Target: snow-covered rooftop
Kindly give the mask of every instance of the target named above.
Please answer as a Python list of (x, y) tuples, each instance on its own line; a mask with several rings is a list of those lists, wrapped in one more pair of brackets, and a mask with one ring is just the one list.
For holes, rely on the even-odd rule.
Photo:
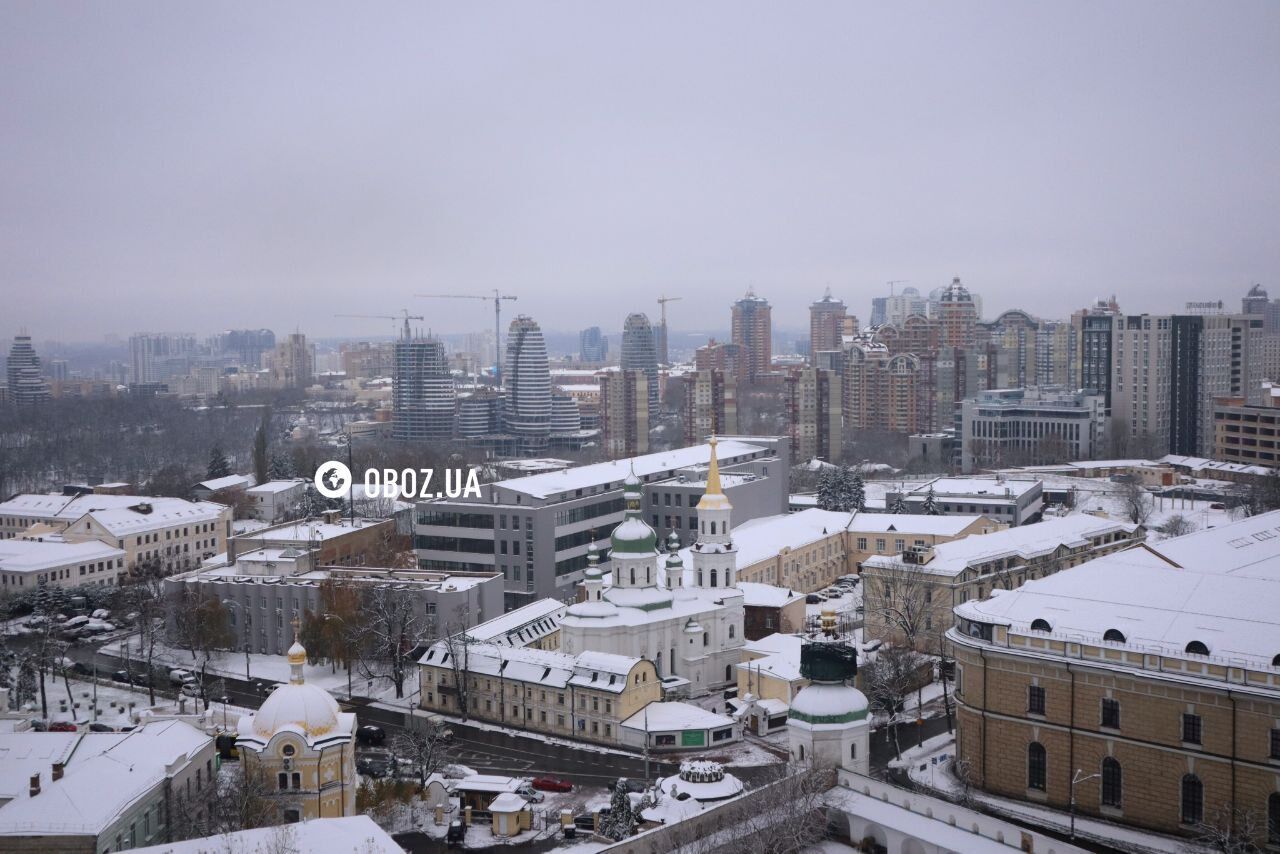
[(346, 535), (355, 531), (382, 524), (387, 521), (380, 519), (366, 519), (357, 517), (354, 524), (344, 517), (341, 521), (330, 523), (316, 520), (291, 522), (286, 524), (256, 531), (244, 535), (244, 539), (263, 542), (292, 543), (321, 542)]
[(89, 494), (71, 497), (59, 494), (22, 494), (0, 504), (0, 516), (15, 516), (68, 523), (74, 522), (89, 514), (114, 534), (127, 534), (159, 527), (216, 520), (226, 508), (222, 504), (200, 501), (192, 502), (177, 498), (121, 495), (103, 495)]
[(274, 494), (305, 487), (306, 480), (302, 479), (284, 479), (282, 480), (272, 480), (253, 487), (246, 491), (251, 495), (262, 494)]
[(691, 704), (680, 702), (653, 702), (621, 723), (621, 726), (641, 731), (656, 732), (702, 729), (716, 729), (733, 725), (732, 719)]
[(748, 582), (740, 582), (736, 584), (743, 594), (743, 604), (748, 606), (780, 608), (790, 603), (804, 598), (804, 594), (800, 594), (790, 589), (767, 584)]
[(198, 838), (135, 849), (136, 854), (208, 854), (212, 852), (325, 851), (349, 851), (364, 854), (402, 854), (402, 849), (391, 836), (366, 815), (337, 818), (317, 818), (299, 823), (232, 832), (214, 837)]
[(124, 558), (126, 552), (97, 541), (70, 543), (63, 541), (45, 541), (10, 539), (0, 539), (0, 570), (12, 572), (36, 572), (69, 565)]
[(219, 478), (209, 479), (198, 483), (195, 488), (216, 492), (226, 489), (245, 489), (256, 485), (256, 479), (251, 475), (230, 475)]
[(992, 478), (941, 477), (915, 486), (905, 494), (913, 498), (922, 498), (932, 488), (936, 496), (944, 497), (957, 496), (980, 496), (986, 499), (1011, 499), (1018, 498), (1039, 488), (1038, 480), (1015, 480)]
[[(684, 448), (523, 477), (498, 482), (495, 486), (543, 499), (560, 493), (601, 486), (608, 483), (620, 484), (633, 470), (637, 476), (643, 479), (707, 462), (710, 457), (710, 444), (702, 444)], [(725, 440), (717, 444), (717, 457), (722, 465), (730, 465), (745, 457), (764, 453), (767, 448), (745, 442)]]
[[(1135, 525), (1085, 514), (1046, 519), (1040, 522), (985, 534), (977, 534), (933, 546), (933, 558), (918, 568), (922, 571), (942, 575), (958, 575), (970, 566), (1005, 557), (1031, 558), (1052, 553), (1061, 546), (1078, 547), (1089, 545), (1090, 539), (1113, 533), (1134, 534), (1137, 529)], [(900, 564), (900, 556), (876, 555), (863, 562), (865, 567), (891, 567)]]
[[(0, 836), (63, 835), (96, 835), (136, 802), (162, 783), (174, 765), (190, 758), (211, 742), (210, 736), (183, 721), (162, 721), (146, 724), (127, 734), (84, 734), (71, 754), (63, 778), (53, 781), (51, 765), (41, 771), (40, 794), (12, 801), (0, 808)], [(47, 733), (23, 734), (44, 737)]]
[[(500, 676), (510, 680), (537, 683), (549, 687), (562, 688), (571, 685), (619, 693), (625, 689), (627, 676), (641, 659), (607, 653), (584, 652), (576, 656), (554, 651), (523, 647), (511, 647), (492, 644), (471, 644), (466, 646), (467, 671), (479, 675)], [(418, 662), (425, 665), (452, 666), (450, 650), (444, 642), (438, 642), (429, 649)]]
[(1011, 625), (1028, 632), (1033, 620), (1045, 620), (1054, 636), (1076, 637), (1098, 643), (1109, 629), (1121, 632), (1129, 646), (1173, 656), (1183, 656), (1190, 641), (1203, 643), (1213, 658), (1268, 667), (1280, 650), (1280, 540), (1280, 510), (1230, 525), (1104, 556), (985, 600), (966, 602), (956, 609), (961, 618)]
[(536, 601), (479, 624), (466, 631), (468, 635), (478, 641), (496, 643), (513, 646), (524, 646), (551, 633), (559, 627), (560, 618), (564, 616), (567, 606), (558, 600), (548, 598)]

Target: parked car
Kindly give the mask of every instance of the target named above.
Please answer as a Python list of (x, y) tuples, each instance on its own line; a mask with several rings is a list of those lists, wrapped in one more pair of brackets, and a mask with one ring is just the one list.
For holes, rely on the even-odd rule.
[(545, 800), (545, 796), (542, 792), (538, 791), (529, 783), (525, 783), (515, 790), (515, 793), (521, 796), (527, 801), (534, 803), (540, 803)]
[(384, 743), (386, 739), (386, 733), (381, 727), (373, 725), (364, 725), (359, 727), (356, 734), (358, 743), (366, 745), (380, 745)]
[(75, 662), (72, 666), (72, 670), (76, 673), (82, 675), (92, 675), (94, 671), (93, 667), (82, 662)]
[(819, 594), (815, 593), (811, 593), (806, 596), (806, 604), (819, 604), (825, 601), (825, 597), (823, 597)]
[(182, 684), (180, 691), (183, 696), (194, 698), (199, 697), (201, 692), (199, 684), (195, 682), (191, 682)]
[(90, 732), (109, 733), (117, 732), (115, 728), (107, 724), (99, 722), (94, 722), (89, 725)]
[(378, 779), (385, 777), (393, 773), (394, 765), (393, 757), (387, 751), (368, 751), (358, 755), (356, 761), (356, 768), (358, 773)]
[(33, 732), (47, 732), (49, 725), (47, 721), (42, 719), (34, 719), (30, 721), (30, 727)]
[(217, 735), (215, 739), (215, 747), (222, 759), (232, 761), (238, 760), (240, 756), (238, 746), (236, 745), (237, 733), (233, 732), (224, 732)]
[(130, 682), (130, 676), (127, 670), (117, 670), (111, 674), (111, 680), (117, 682), (126, 684)]
[(565, 780), (559, 778), (547, 776), (533, 778), (532, 787), (538, 790), (552, 792), (571, 792), (573, 788), (572, 784)]
[(67, 721), (58, 721), (49, 724), (48, 728), (48, 732), (68, 732), (73, 733), (78, 731), (78, 727), (75, 723)]
[(182, 669), (172, 669), (169, 674), (169, 678), (172, 685), (179, 685), (196, 681), (196, 676), (188, 670)]

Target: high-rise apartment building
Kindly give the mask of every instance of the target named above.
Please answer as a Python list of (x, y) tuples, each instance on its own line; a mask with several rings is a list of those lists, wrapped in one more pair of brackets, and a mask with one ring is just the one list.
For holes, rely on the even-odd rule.
[(6, 374), (8, 390), (8, 402), (16, 406), (29, 406), (47, 402), (50, 398), (49, 384), (42, 374), (40, 360), (31, 342), (30, 335), (17, 335), (14, 339), (8, 355)]
[(829, 287), (821, 300), (816, 301), (810, 305), (810, 328), (809, 361), (810, 365), (816, 365), (816, 352), (840, 350), (842, 346), (842, 334), (846, 310), (845, 304), (840, 300), (832, 298)]
[(138, 333), (131, 336), (129, 340), (131, 363), (130, 382), (136, 384), (164, 383), (175, 377), (184, 376), (189, 372), (197, 347), (195, 336), (187, 334), (164, 334)]
[(859, 340), (845, 350), (843, 371), (842, 405), (846, 425), (851, 429), (867, 429), (882, 430), (906, 435), (935, 430), (933, 401), (934, 397), (930, 374), (932, 359), (909, 352), (894, 353), (886, 344), (875, 340)]
[(1270, 302), (1268, 292), (1259, 284), (1254, 284), (1242, 300), (1241, 314), (1248, 314), (1265, 315)]
[(295, 332), (286, 336), (276, 347), (272, 367), (273, 380), (278, 388), (306, 388), (313, 383), (315, 369), (314, 352), (303, 333)]
[(731, 320), (731, 341), (741, 348), (744, 365), (744, 378), (751, 382), (770, 371), (772, 363), (772, 342), (771, 307), (767, 300), (756, 296), (752, 290), (748, 290), (746, 296), (733, 304)]
[(439, 339), (419, 337), (401, 337), (394, 345), (393, 402), (392, 436), (403, 441), (448, 441), (453, 437), (455, 425), (456, 393), (443, 344)]
[(606, 361), (608, 352), (607, 339), (602, 334), (600, 327), (594, 326), (580, 331), (580, 344), (579, 357), (580, 361), (590, 363), (602, 363)]
[(275, 333), (269, 329), (239, 329), (227, 331), (218, 336), (218, 343), (222, 352), (233, 357), (240, 366), (249, 368), (258, 369), (262, 367), (262, 353), (274, 350), (276, 343)]
[(530, 316), (520, 315), (512, 320), (509, 328), (503, 374), (505, 396), (504, 419), (505, 431), (517, 438), (526, 451), (533, 451), (545, 448), (550, 434), (552, 407), (552, 393), (548, 357), (544, 339), (539, 325)]
[(961, 283), (959, 277), (955, 277), (950, 285), (941, 293), (937, 304), (936, 317), (940, 325), (940, 343), (943, 348), (973, 348), (977, 342), (976, 328), (979, 318), (978, 307), (972, 295)]
[(712, 338), (708, 344), (695, 350), (695, 368), (699, 371), (715, 369), (741, 380), (745, 377), (746, 361), (741, 347), (736, 344), (716, 341)]
[(736, 376), (719, 369), (705, 369), (686, 376), (684, 424), (686, 445), (704, 442), (712, 435), (732, 435), (738, 432), (736, 397)]
[(1113, 319), (1111, 427), (1119, 439), (1137, 443), (1137, 450), (1149, 455), (1164, 453), (1207, 457), (1213, 453), (1213, 402), (1216, 397), (1245, 398), (1261, 380), (1257, 366), (1251, 363), (1250, 343), (1262, 330), (1263, 319), (1256, 315), (1115, 315)]
[(625, 320), (623, 330), (621, 356), (621, 367), (625, 370), (642, 370), (646, 375), (649, 410), (656, 414), (659, 404), (658, 366), (653, 329), (646, 315), (642, 313), (631, 313)]
[(648, 387), (649, 383), (646, 371), (631, 368), (606, 372), (600, 376), (600, 400), (599, 409), (605, 452), (613, 459), (648, 453), (650, 416)]
[(341, 345), (339, 354), (343, 373), (348, 379), (385, 377), (393, 375), (397, 364), (395, 342), (372, 343), (363, 341)]
[(1110, 300), (1098, 299), (1092, 307), (1074, 313), (1071, 320), (1073, 336), (1077, 343), (1072, 383), (1087, 392), (1101, 394), (1109, 413), (1112, 405), (1111, 388), (1112, 384), (1113, 324), (1112, 318), (1120, 313), (1118, 304), (1113, 296)]
[(791, 370), (786, 379), (786, 401), (793, 462), (802, 462), (814, 458), (834, 462), (839, 459), (842, 448), (842, 393), (840, 379), (834, 372), (817, 368), (799, 368)]

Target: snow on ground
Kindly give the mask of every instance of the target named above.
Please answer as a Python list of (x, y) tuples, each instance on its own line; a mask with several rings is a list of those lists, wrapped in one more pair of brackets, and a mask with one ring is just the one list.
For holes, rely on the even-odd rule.
[[(920, 748), (904, 751), (903, 759), (889, 762), (891, 767), (900, 768), (905, 767), (912, 782), (945, 796), (957, 797), (964, 788), (952, 772), (955, 750), (954, 735), (942, 734), (926, 741)], [(1121, 844), (1128, 850), (1142, 854), (1173, 851), (1197, 852), (1205, 849), (1186, 841), (1084, 816), (1076, 815), (1076, 830), (1078, 835), (1114, 845)], [(1067, 832), (1070, 826), (1070, 813), (1043, 806), (1004, 798), (972, 790), (971, 795), (980, 807), (997, 814), (1023, 821), (1054, 831)]]
[[(787, 752), (787, 734), (785, 729), (762, 738), (745, 736), (739, 741), (723, 746), (710, 748), (707, 752), (698, 754), (697, 759), (708, 759), (730, 767), (742, 767), (768, 765), (788, 761), (777, 751)], [(681, 759), (695, 758), (690, 756)]]
[[(1157, 528), (1163, 527), (1174, 516), (1181, 515), (1191, 524), (1193, 532), (1211, 527), (1221, 527), (1235, 521), (1230, 510), (1214, 509), (1212, 505), (1220, 502), (1185, 499), (1175, 499), (1157, 495), (1151, 496), (1152, 506), (1151, 514), (1144, 524), (1148, 531), (1148, 537), (1154, 542), (1166, 538)], [(1076, 513), (1101, 510), (1110, 518), (1126, 522), (1130, 521), (1123, 498), (1117, 495), (1092, 495), (1086, 499), (1080, 500), (1075, 509)]]
[[(545, 743), (584, 751), (625, 756), (633, 758), (639, 755), (638, 751), (612, 748), (584, 741), (577, 741), (558, 738), (516, 728), (482, 721), (473, 718), (464, 722), (460, 717), (432, 712), (428, 712), (415, 706), (409, 710), (416, 717), (437, 717), (456, 724), (483, 731), (530, 737)], [(382, 701), (371, 703), (373, 707), (393, 711), (406, 712), (406, 701), (403, 699), (395, 703)]]
[[(131, 715), (152, 707), (146, 688), (129, 689), (127, 685), (99, 682), (96, 689), (97, 715), (94, 714), (95, 687), (91, 680), (69, 679), (70, 699), (67, 692), (68, 683), (61, 678), (50, 675), (44, 679), (50, 722), (73, 722), (83, 726), (97, 721), (116, 728), (136, 724)], [(177, 713), (179, 709), (178, 701), (157, 695), (155, 705), (167, 713)], [(226, 708), (226, 720), (231, 727), (247, 710), (229, 704)], [(224, 708), (222, 703), (214, 702), (210, 706), (214, 725), (222, 726)], [(200, 712), (198, 700), (188, 699), (184, 708), (186, 715)], [(36, 699), (25, 705), (39, 715), (41, 708), (38, 693)]]
[[(351, 689), (355, 695), (383, 700), (401, 710), (412, 695), (417, 694), (417, 668), (413, 667), (404, 686), (405, 698), (396, 699), (393, 685), (390, 680), (382, 677), (372, 680), (361, 678), (358, 674), (352, 677)], [(248, 657), (248, 671), (251, 681), (260, 681), (268, 689), (278, 683), (287, 683), (290, 677), (290, 665), (284, 655), (250, 653)], [(348, 697), (348, 674), (341, 666), (335, 670), (330, 664), (307, 665), (303, 666), (306, 682), (319, 686), (341, 700)], [(205, 672), (211, 677), (224, 676), (240, 680), (246, 679), (246, 655), (242, 652), (223, 651), (212, 654)], [(199, 675), (199, 660), (186, 650), (157, 643), (154, 661), (158, 667), (187, 669)], [(125, 643), (129, 644), (129, 657), (136, 662), (141, 659), (137, 636), (105, 645), (101, 650), (106, 655), (122, 657)]]
[(833, 610), (838, 614), (846, 613), (851, 616), (856, 613), (856, 609), (863, 603), (862, 590), (862, 584), (858, 584), (852, 591), (841, 596), (829, 599), (825, 602), (814, 604), (806, 603), (806, 617), (819, 617), (824, 610)]
[(856, 849), (843, 842), (832, 840), (825, 840), (817, 844), (802, 849), (802, 854), (855, 854)]

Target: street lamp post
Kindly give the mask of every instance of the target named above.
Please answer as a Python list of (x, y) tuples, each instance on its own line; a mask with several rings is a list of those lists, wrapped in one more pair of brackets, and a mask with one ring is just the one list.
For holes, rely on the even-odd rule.
[(1070, 838), (1075, 839), (1076, 809), (1076, 785), (1102, 776), (1098, 773), (1082, 776), (1084, 773), (1083, 769), (1077, 769), (1071, 782), (1070, 797)]

